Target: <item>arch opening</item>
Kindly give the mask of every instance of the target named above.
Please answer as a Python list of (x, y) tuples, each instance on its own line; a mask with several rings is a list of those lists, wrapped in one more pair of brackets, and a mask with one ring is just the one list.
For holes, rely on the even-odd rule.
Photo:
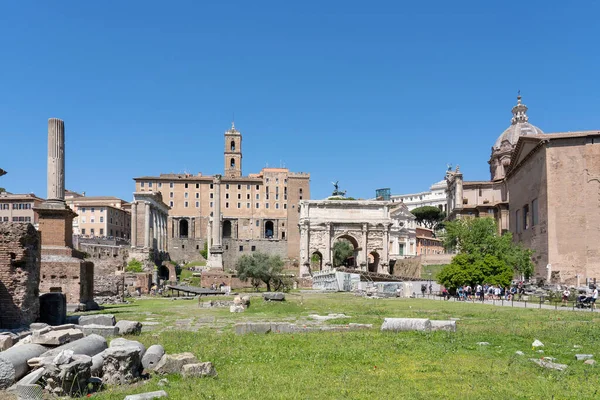
[(230, 166), (231, 168), (235, 168), (235, 159), (233, 158), (231, 158), (230, 162)]
[(311, 270), (314, 271), (322, 271), (323, 267), (323, 258), (322, 254), (318, 251), (316, 251), (312, 254), (311, 259)]
[(223, 222), (223, 238), (230, 238), (232, 234), (232, 225), (231, 221), (227, 220)]
[(233, 139), (230, 144), (231, 151), (235, 151), (235, 142)]
[(169, 270), (166, 266), (162, 265), (159, 268), (158, 274), (160, 279), (165, 280), (169, 280)]
[(368, 271), (371, 272), (378, 272), (378, 269), (380, 257), (378, 253), (376, 251), (372, 251), (368, 256)]
[(187, 219), (183, 219), (179, 221), (179, 237), (182, 238), (187, 238), (189, 234), (189, 224)]
[(341, 266), (353, 268), (357, 267), (357, 263), (359, 247), (358, 242), (355, 238), (349, 235), (343, 235), (335, 239), (332, 247), (333, 257), (333, 266), (337, 267)]
[(274, 225), (273, 221), (269, 221), (266, 221), (264, 227), (264, 232), (265, 238), (272, 239), (274, 235)]

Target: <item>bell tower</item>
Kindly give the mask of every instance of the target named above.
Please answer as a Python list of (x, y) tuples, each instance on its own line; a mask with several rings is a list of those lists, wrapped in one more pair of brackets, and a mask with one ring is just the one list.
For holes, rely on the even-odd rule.
[(242, 151), (241, 147), (242, 143), (242, 137), (240, 132), (236, 130), (233, 121), (231, 128), (224, 133), (225, 142), (224, 157), (224, 175), (228, 178), (237, 178), (242, 176)]

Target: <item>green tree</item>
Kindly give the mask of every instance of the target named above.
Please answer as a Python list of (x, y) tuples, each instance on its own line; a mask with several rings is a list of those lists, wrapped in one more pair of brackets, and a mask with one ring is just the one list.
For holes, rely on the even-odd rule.
[(332, 248), (333, 254), (333, 266), (338, 267), (344, 264), (349, 257), (353, 256), (354, 252), (354, 248), (352, 244), (347, 240), (341, 239), (334, 243)]
[(0, 187), (0, 193), (6, 192), (6, 189), (4, 187)]
[(204, 243), (203, 249), (201, 250), (200, 251), (201, 256), (206, 260), (208, 257), (208, 242), (207, 239)]
[(135, 273), (143, 272), (143, 266), (141, 262), (134, 258), (127, 264), (127, 265), (125, 269), (126, 272), (130, 272)]
[(267, 285), (267, 291), (271, 291), (271, 284), (275, 284), (278, 289), (284, 281), (281, 275), (284, 264), (280, 256), (276, 255), (270, 255), (260, 252), (256, 252), (250, 255), (244, 255), (239, 258), (236, 263), (236, 271), (239, 279), (243, 281), (252, 280), (253, 285), (257, 288), (261, 281)]
[(411, 212), (416, 218), (416, 222), (420, 225), (430, 229), (437, 229), (442, 222), (446, 218), (446, 213), (442, 211), (437, 207), (431, 206), (424, 206), (413, 209)]
[(444, 239), (445, 247), (459, 251), (450, 264), (443, 268), (438, 275), (438, 282), (449, 288), (453, 288), (466, 284), (474, 285), (484, 283), (488, 283), (507, 286), (516, 273), (529, 278), (533, 271), (533, 264), (531, 260), (532, 251), (512, 242), (512, 234), (508, 232), (499, 236), (496, 222), (491, 218), (472, 218), (449, 222), (445, 224), (446, 234)]

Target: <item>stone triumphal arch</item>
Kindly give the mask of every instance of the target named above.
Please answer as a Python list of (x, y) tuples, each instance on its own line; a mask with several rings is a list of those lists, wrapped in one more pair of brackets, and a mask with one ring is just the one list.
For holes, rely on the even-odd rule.
[(300, 250), (301, 264), (301, 276), (307, 276), (318, 270), (333, 268), (333, 246), (337, 241), (344, 240), (350, 243), (354, 250), (353, 255), (346, 260), (346, 266), (364, 271), (383, 273), (390, 273), (392, 265), (396, 259), (414, 255), (415, 231), (415, 218), (403, 203), (395, 203), (384, 201), (311, 200), (300, 202), (300, 218), (299, 222), (301, 238)]

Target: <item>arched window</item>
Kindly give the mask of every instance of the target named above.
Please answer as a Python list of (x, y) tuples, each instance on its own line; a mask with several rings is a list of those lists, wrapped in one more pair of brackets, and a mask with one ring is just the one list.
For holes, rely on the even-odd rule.
[(231, 158), (230, 162), (230, 166), (231, 168), (235, 168), (235, 159), (233, 158)]
[(233, 139), (230, 144), (231, 150), (231, 151), (235, 151), (235, 142)]
[(223, 238), (230, 238), (232, 234), (232, 226), (231, 221), (227, 220), (223, 222)]

